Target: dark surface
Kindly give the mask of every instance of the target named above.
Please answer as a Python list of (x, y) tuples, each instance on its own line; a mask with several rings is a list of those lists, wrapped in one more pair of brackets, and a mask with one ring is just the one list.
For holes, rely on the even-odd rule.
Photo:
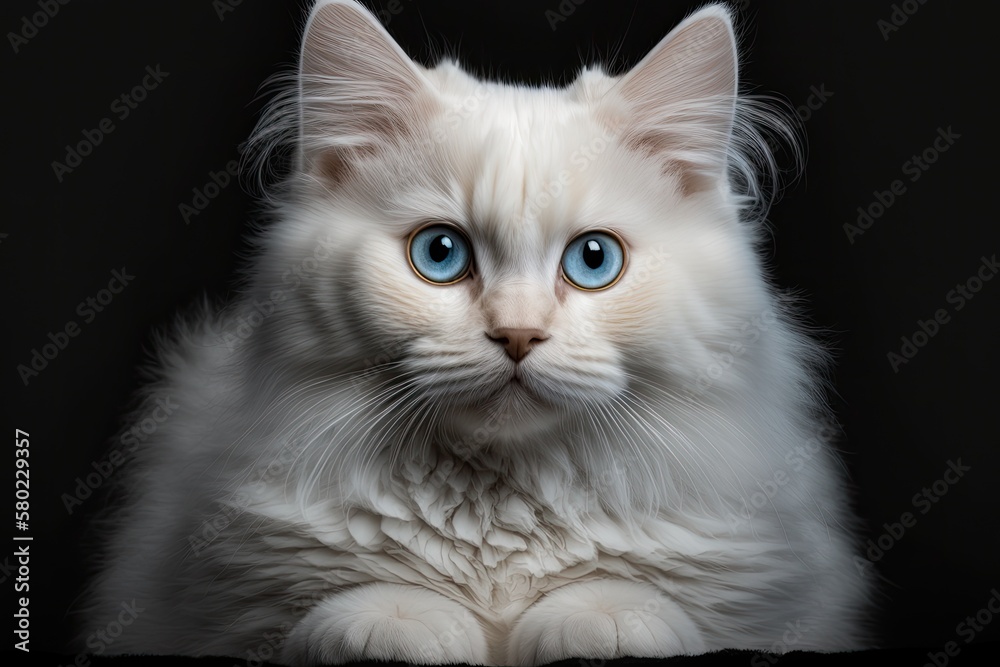
[[(996, 50), (995, 17), (930, 0), (885, 39), (877, 23), (894, 13), (890, 2), (808, 3), (785, 1), (739, 2), (747, 84), (817, 108), (803, 112), (810, 150), (805, 175), (772, 210), (774, 274), (779, 285), (803, 288), (815, 324), (826, 330), (837, 355), (834, 405), (847, 433), (843, 447), (857, 488), (857, 507), (883, 549), (875, 565), (886, 580), (882, 601), (882, 645), (930, 647), (898, 654), (914, 665), (951, 640), (965, 648), (966, 618), (982, 610), (1000, 582), (997, 420), (999, 279), (988, 282), (960, 309), (947, 295), (1000, 249), (994, 198), (996, 133), (989, 93)], [(304, 3), (244, 1), (220, 18), (212, 3), (69, 2), (14, 53), (8, 34), (0, 48), (4, 76), (3, 215), (0, 260), (5, 296), (5, 425), (31, 434), (32, 649), (64, 651), (70, 630), (66, 615), (85, 575), (82, 544), (88, 514), (101, 505), (98, 492), (68, 514), (62, 498), (94, 469), (140, 381), (136, 370), (151, 342), (151, 333), (204, 293), (224, 297), (231, 288), (255, 208), (253, 197), (232, 182), (186, 223), (179, 209), (238, 153), (260, 110), (259, 87), (268, 76), (293, 65)], [(473, 70), (523, 81), (566, 81), (583, 61), (614, 59), (623, 66), (634, 63), (698, 2), (588, 0), (552, 29), (545, 10), (558, 11), (559, 1), (491, 3), (402, 0), (398, 14), (385, 13), (389, 30), (412, 55), (428, 63), (445, 45)], [(116, 126), (78, 167), (58, 180), (51, 165), (106, 117)], [(71, 321), (80, 332), (26, 387), (16, 370)], [(853, 244), (843, 229), (898, 178), (905, 190)], [(896, 373), (887, 357), (941, 308), (949, 319)], [(904, 164), (950, 126), (960, 137), (915, 182)], [(142, 81), (147, 65), (170, 73), (124, 120), (113, 100)], [(90, 321), (77, 305), (100, 292), (123, 266), (135, 279)], [(0, 25), (5, 33), (22, 30), (22, 18), (40, 11), (35, 0), (3, 2)], [(972, 469), (933, 503), (918, 496), (958, 460)], [(1000, 620), (972, 633), (976, 642), (1000, 637)], [(4, 592), (13, 584), (7, 567), (13, 546), (0, 554)], [(913, 525), (895, 529), (905, 511), (913, 514)]]
[[(622, 659), (610, 660), (572, 659), (551, 663), (553, 667), (754, 667), (818, 665), (822, 667), (872, 665), (880, 667), (887, 665), (904, 665), (936, 667), (959, 664), (964, 665), (995, 664), (1000, 654), (1000, 642), (972, 644), (951, 656), (942, 653), (940, 649), (904, 648), (830, 654), (791, 652), (782, 655), (747, 651), (725, 651), (694, 657), (678, 657), (667, 659)], [(268, 667), (274, 664), (251, 659), (152, 657), (126, 656), (113, 658), (93, 657), (88, 659), (93, 667), (117, 667), (127, 665), (139, 665), (157, 667), (172, 667), (176, 665), (183, 667)], [(72, 665), (74, 656), (61, 656), (53, 654), (35, 655), (18, 663), (37, 665)], [(406, 663), (367, 662), (363, 664), (375, 667), (413, 667)]]

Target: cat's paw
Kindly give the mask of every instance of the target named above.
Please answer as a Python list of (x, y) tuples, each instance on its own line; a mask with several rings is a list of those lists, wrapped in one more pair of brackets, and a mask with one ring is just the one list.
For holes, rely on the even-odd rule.
[(673, 600), (651, 585), (617, 580), (603, 580), (566, 585), (547, 594), (521, 615), (508, 641), (508, 663), (516, 665), (540, 665), (569, 658), (665, 657), (705, 652), (705, 644), (700, 632), (688, 616)]
[(414, 664), (444, 664), (451, 663), (484, 664), (487, 660), (487, 646), (481, 626), (469, 611), (458, 604), (432, 591), (414, 586), (380, 583), (355, 587), (330, 596), (321, 602), (296, 624), (285, 642), (281, 656), (281, 663), (297, 666), (335, 664), (364, 660), (402, 661)]

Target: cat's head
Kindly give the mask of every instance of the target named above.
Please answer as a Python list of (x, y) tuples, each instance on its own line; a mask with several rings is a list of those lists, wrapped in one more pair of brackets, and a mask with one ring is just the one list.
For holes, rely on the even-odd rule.
[[(709, 6), (686, 18), (635, 67), (620, 77), (586, 68), (568, 88), (536, 88), (479, 81), (449, 61), (429, 70), (412, 62), (370, 13), (351, 1), (319, 2), (307, 20), (296, 90), (261, 124), (259, 143), (292, 133), (296, 159), (260, 271), (261, 295), (279, 291), (278, 309), (265, 329), (272, 349), (291, 351), (323, 373), (355, 373), (360, 391), (397, 386), (396, 395), (427, 406), (427, 418), (458, 430), (513, 442), (569, 420), (602, 419), (634, 409), (634, 400), (669, 401), (694, 387), (752, 318), (768, 315), (768, 293), (754, 248), (756, 227), (740, 217), (754, 191), (752, 148), (763, 148), (738, 96), (737, 51), (730, 15), (722, 5)], [(746, 381), (735, 366), (712, 384), (729, 385)]]

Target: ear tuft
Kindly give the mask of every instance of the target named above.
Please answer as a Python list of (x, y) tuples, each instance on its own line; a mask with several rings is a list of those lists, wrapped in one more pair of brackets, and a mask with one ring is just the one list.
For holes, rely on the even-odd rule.
[(738, 83), (736, 42), (729, 13), (724, 5), (711, 5), (691, 15), (673, 30), (637, 65), (621, 79), (619, 90), (627, 105), (627, 118), (622, 120), (626, 143), (663, 159), (665, 171), (676, 172), (685, 191), (695, 191), (712, 187), (726, 174), (728, 153), (735, 120)]
[(353, 161), (378, 152), (379, 147), (410, 135), (416, 122), (432, 105), (429, 85), (418, 69), (372, 14), (355, 2), (347, 0), (319, 2), (313, 9), (306, 26), (299, 67), (300, 122), (299, 142), (301, 167), (329, 179), (338, 180), (345, 175)]

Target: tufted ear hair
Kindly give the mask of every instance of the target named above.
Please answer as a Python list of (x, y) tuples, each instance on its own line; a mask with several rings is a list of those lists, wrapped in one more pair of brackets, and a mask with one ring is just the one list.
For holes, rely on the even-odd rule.
[(638, 64), (621, 78), (618, 88), (627, 105), (627, 116), (622, 119), (625, 142), (662, 158), (665, 170), (677, 174), (685, 191), (695, 191), (714, 187), (727, 172), (727, 158), (735, 120), (738, 81), (736, 41), (729, 12), (723, 5), (711, 5), (689, 16), (673, 30)]
[(431, 112), (435, 98), (423, 74), (369, 11), (351, 0), (328, 0), (317, 3), (307, 20), (300, 60), (299, 75), (300, 116), (299, 145), (300, 167), (306, 171), (338, 181), (358, 156), (375, 154), (381, 145), (402, 139), (411, 134), (419, 121)]

